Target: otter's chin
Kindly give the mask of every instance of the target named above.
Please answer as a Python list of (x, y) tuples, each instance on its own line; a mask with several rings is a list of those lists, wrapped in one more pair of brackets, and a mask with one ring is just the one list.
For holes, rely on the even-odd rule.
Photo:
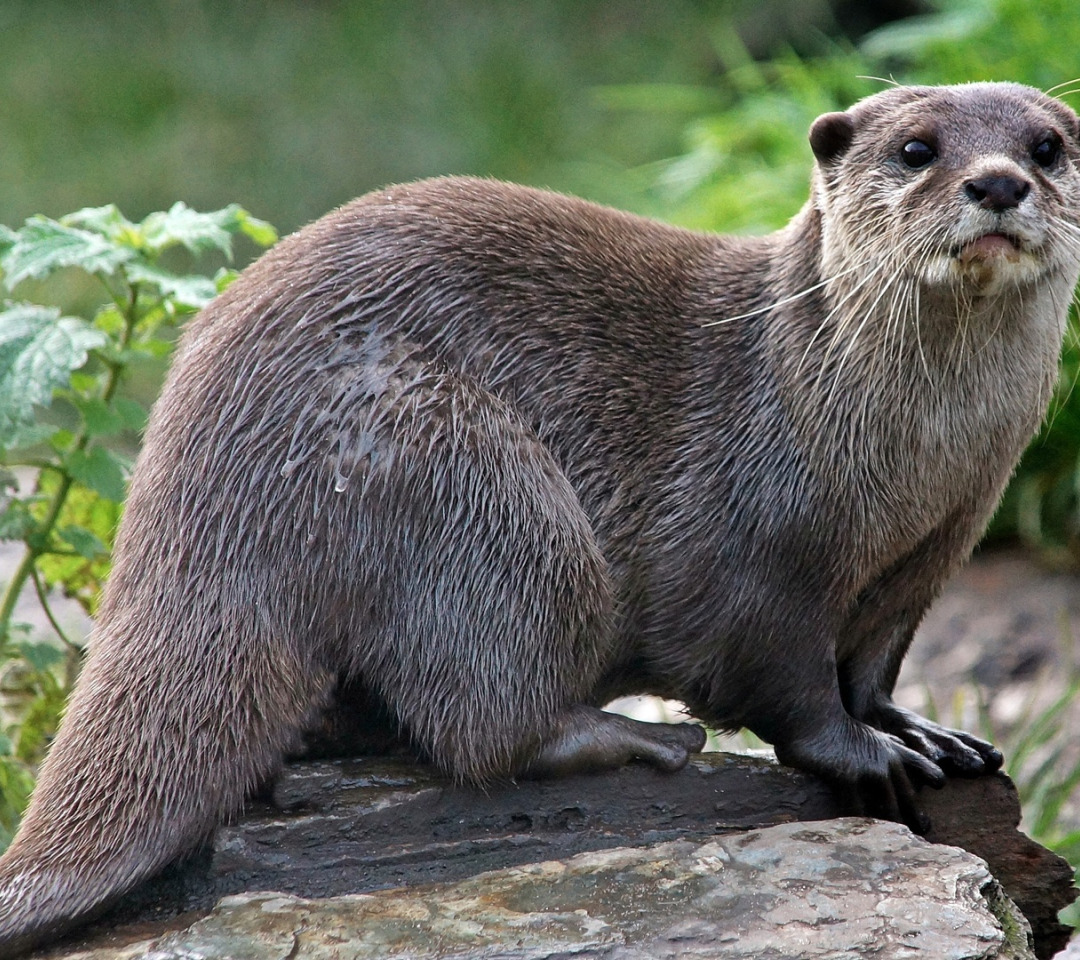
[(978, 264), (996, 264), (1000, 261), (1019, 265), (1022, 257), (1022, 250), (1016, 241), (1002, 233), (989, 233), (978, 237), (961, 247), (955, 256), (963, 269)]
[(985, 296), (996, 294), (1006, 287), (1031, 282), (1045, 273), (1045, 266), (1040, 258), (1025, 249), (1018, 240), (1001, 233), (987, 233), (974, 238), (955, 249), (948, 259), (947, 276), (951, 282), (958, 283), (974, 295)]

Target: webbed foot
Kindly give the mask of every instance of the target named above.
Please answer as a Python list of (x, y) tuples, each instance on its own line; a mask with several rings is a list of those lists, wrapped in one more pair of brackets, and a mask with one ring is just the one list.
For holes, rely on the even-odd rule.
[(915, 833), (924, 834), (930, 830), (930, 822), (917, 803), (916, 788), (925, 784), (938, 788), (945, 784), (946, 775), (937, 763), (892, 734), (879, 731), (850, 717), (846, 716), (814, 735), (798, 737), (787, 743), (776, 743), (776, 755), (785, 764), (817, 774), (832, 784), (843, 807), (851, 814), (871, 816), (906, 823)]
[(691, 753), (700, 751), (706, 740), (705, 730), (696, 724), (684, 723), (675, 724), (642, 722), (584, 705), (575, 705), (563, 713), (554, 729), (542, 744), (539, 754), (520, 772), (523, 776), (541, 778), (620, 767), (633, 760), (645, 761), (663, 771), (674, 772), (685, 766)]

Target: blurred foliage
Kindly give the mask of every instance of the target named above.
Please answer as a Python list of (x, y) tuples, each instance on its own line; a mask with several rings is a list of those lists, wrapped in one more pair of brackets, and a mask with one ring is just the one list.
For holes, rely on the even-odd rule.
[[(1065, 674), (1051, 678), (1048, 674), (1035, 678), (1017, 716), (1008, 723), (996, 722), (983, 690), (973, 683), (957, 688), (948, 707), (948, 717), (943, 718), (931, 692), (926, 689), (925, 716), (957, 729), (974, 729), (1003, 751), (1006, 771), (1017, 786), (1023, 816), (1021, 828), (1033, 838), (1072, 863), (1080, 882), (1080, 832), (1076, 807), (1080, 786), (1080, 749), (1073, 729), (1080, 695), (1080, 662), (1075, 639), (1064, 623), (1059, 663), (1065, 664)], [(1061, 910), (1060, 919), (1071, 926), (1080, 925), (1080, 902)], [(1047, 698), (1046, 691), (1057, 686), (1052, 680), (1065, 680), (1055, 697)]]
[(140, 215), (182, 198), (194, 207), (211, 210), (235, 199), (288, 231), (383, 183), (439, 174), (472, 172), (617, 199), (617, 167), (676, 149), (683, 116), (655, 117), (645, 128), (632, 116), (608, 112), (590, 98), (590, 86), (616, 76), (625, 82), (702, 83), (716, 67), (706, 28), (714, 11), (747, 6), (731, 0), (547, 0), (514, 5), (492, 0), (363, 0), (296, 3), (291, 0), (100, 0), (6, 0), (0, 7), (0, 147), (0, 223), (19, 222), (32, 213), (58, 214), (81, 205), (112, 203)]
[[(855, 51), (839, 49), (830, 57), (807, 61), (787, 51), (766, 64), (753, 61), (730, 40), (726, 60), (735, 62), (714, 90), (721, 107), (692, 120), (685, 131), (686, 151), (675, 158), (654, 163), (631, 173), (642, 195), (637, 204), (664, 218), (689, 227), (736, 232), (766, 233), (783, 225), (807, 200), (811, 158), (806, 135), (813, 120), (822, 113), (842, 109), (876, 89), (874, 83), (859, 77), (867, 66)], [(667, 112), (667, 91), (656, 90), (652, 110)]]
[(663, 114), (612, 110), (592, 92), (599, 84), (699, 87), (713, 80), (720, 68), (717, 51), (735, 25), (757, 56), (767, 54), (781, 37), (806, 54), (849, 29), (859, 30), (926, 0), (543, 0), (516, 5), (494, 0), (158, 0), (3, 0), (0, 14), (0, 224), (110, 202), (139, 217), (181, 198), (196, 208), (213, 209), (235, 200), (289, 231), (373, 187), (429, 175), (463, 173), (493, 176), (568, 191), (623, 206), (634, 203), (619, 171), (678, 150), (687, 105)]

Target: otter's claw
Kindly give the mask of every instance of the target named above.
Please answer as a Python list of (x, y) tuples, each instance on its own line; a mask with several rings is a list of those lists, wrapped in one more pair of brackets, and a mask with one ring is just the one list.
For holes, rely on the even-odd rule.
[(1001, 767), (1003, 760), (1001, 752), (991, 744), (965, 732), (941, 726), (895, 704), (890, 703), (879, 706), (878, 713), (880, 729), (899, 738), (909, 747), (951, 774), (968, 777), (973, 777), (993, 772)]

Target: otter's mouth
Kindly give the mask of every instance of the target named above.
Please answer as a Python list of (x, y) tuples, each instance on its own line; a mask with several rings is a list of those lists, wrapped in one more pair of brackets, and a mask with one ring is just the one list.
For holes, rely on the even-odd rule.
[(1020, 240), (1007, 234), (994, 232), (982, 235), (967, 243), (956, 248), (952, 254), (963, 267), (1002, 260), (1012, 263), (1019, 263), (1023, 247)]

